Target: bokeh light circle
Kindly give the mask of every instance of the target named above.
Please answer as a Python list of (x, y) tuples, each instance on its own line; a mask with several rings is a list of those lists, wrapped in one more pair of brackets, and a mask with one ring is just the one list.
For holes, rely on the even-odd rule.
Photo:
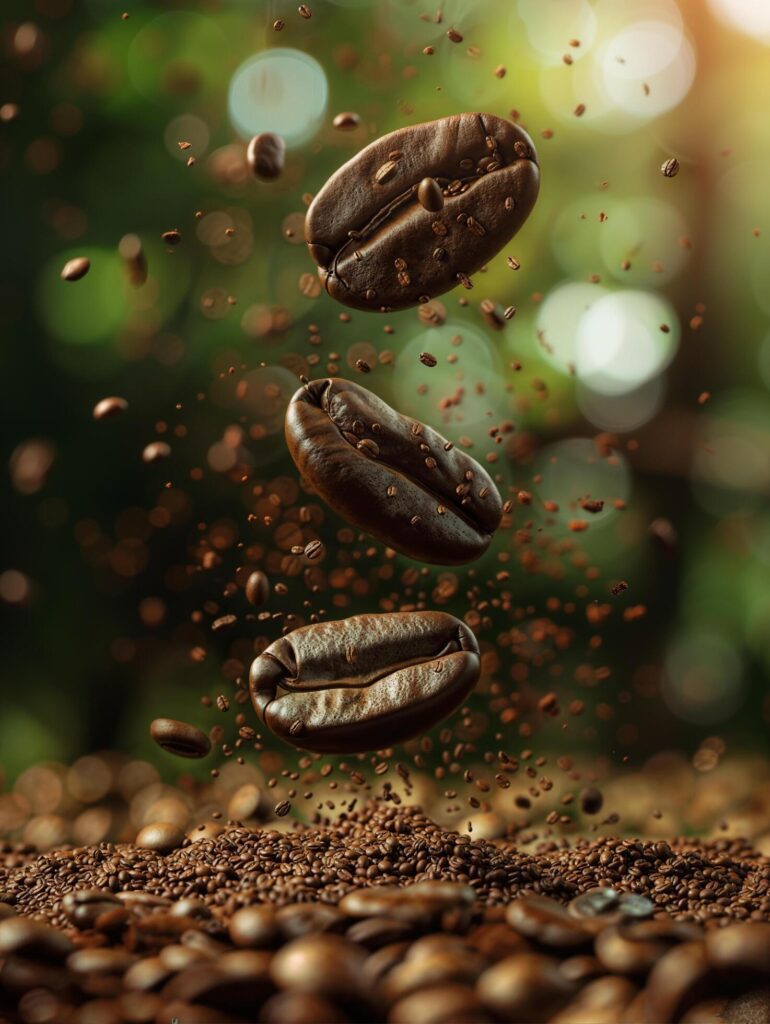
[(764, 0), (709, 0), (710, 7), (716, 16), (725, 23), (763, 43), (770, 45), (770, 5)]
[(736, 650), (727, 640), (712, 632), (698, 631), (685, 634), (676, 639), (669, 650), (665, 663), (665, 673), (662, 690), (665, 703), (680, 719), (700, 725), (714, 724), (724, 721), (739, 708), (745, 696), (745, 684), (740, 656)]
[(250, 58), (235, 71), (230, 84), (228, 102), (229, 115), (232, 125), (243, 139), (248, 139), (261, 132), (274, 132), (280, 135), (289, 147), (296, 147), (311, 137), (319, 128), (324, 118), (328, 97), (328, 83), (321, 65), (306, 53), (292, 49), (272, 49)]
[[(524, 22), (529, 42), (543, 60), (552, 64), (561, 64), (566, 51), (576, 62), (587, 55), (595, 39), (597, 30), (597, 20), (591, 5), (585, 0), (519, 0), (517, 10), (519, 14), (513, 29), (518, 33), (520, 29), (518, 17)], [(579, 46), (569, 46), (569, 40), (579, 41)]]
[(576, 365), (577, 353), (577, 331), (581, 317), (608, 291), (600, 286), (582, 282), (563, 282), (550, 291), (539, 307), (535, 326), (543, 358), (557, 369), (566, 374)]
[[(671, 203), (652, 197), (636, 197), (613, 203), (612, 209), (600, 232), (600, 250), (607, 269), (618, 279), (636, 286), (657, 286), (674, 278), (686, 264), (690, 251), (680, 244), (680, 239), (688, 235), (687, 225), (680, 211)], [(623, 261), (628, 259), (632, 266), (627, 271), (622, 269)]]
[[(576, 357), (578, 374), (582, 381), (594, 391), (606, 394), (621, 394), (633, 390), (660, 373), (674, 356), (679, 342), (679, 324), (675, 311), (664, 298), (649, 292), (627, 290), (606, 295), (597, 302), (582, 316), (578, 327)], [(660, 330), (663, 324), (668, 330)]]
[(663, 21), (641, 21), (626, 26), (602, 47), (597, 57), (605, 90), (615, 105), (627, 113), (644, 119), (656, 117), (678, 105), (688, 93), (695, 77), (696, 63), (694, 50), (679, 27)]
[(585, 418), (601, 430), (617, 432), (627, 432), (638, 428), (652, 419), (662, 406), (665, 395), (665, 379), (662, 375), (648, 381), (634, 390), (620, 394), (603, 394), (585, 386), (582, 382), (578, 382), (577, 395), (578, 405)]

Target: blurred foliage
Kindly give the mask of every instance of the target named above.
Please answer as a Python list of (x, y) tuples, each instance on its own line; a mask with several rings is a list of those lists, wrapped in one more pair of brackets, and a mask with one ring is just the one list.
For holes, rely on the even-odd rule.
[[(762, 104), (770, 79), (766, 45), (719, 21), (705, 0), (599, 0), (445, 0), (441, 24), (424, 4), (407, 0), (316, 0), (309, 21), (290, 3), (223, 0), (148, 3), (137, 0), (4, 0), (0, 30), (0, 168), (3, 198), (2, 295), (5, 553), (0, 584), (8, 636), (3, 655), (0, 759), (11, 774), (39, 758), (61, 758), (112, 745), (148, 754), (147, 721), (158, 713), (213, 723), (198, 699), (221, 690), (221, 662), (250, 650), (255, 635), (278, 636), (281, 623), (253, 624), (238, 641), (211, 635), (205, 601), (230, 611), (222, 591), (239, 562), (238, 539), (249, 541), (251, 496), (233, 473), (212, 468), (212, 449), (232, 425), (268, 424), (264, 439), (244, 439), (255, 480), (297, 479), (279, 428), (262, 407), (239, 408), (228, 372), (268, 365), (285, 403), (312, 353), (349, 376), (362, 351), (395, 353), (394, 365), (377, 364), (364, 383), (398, 406), (433, 423), (455, 439), (467, 433), (478, 452), (494, 449), (486, 429), (506, 417), (516, 424), (495, 467), (507, 485), (536, 492), (534, 505), (516, 510), (516, 522), (570, 541), (568, 504), (607, 482), (586, 457), (576, 477), (552, 476), (545, 494), (533, 482), (568, 439), (617, 433), (619, 492), (601, 493), (608, 506), (578, 538), (586, 559), (564, 559), (564, 572), (525, 573), (516, 554), (505, 564), (519, 619), (496, 612), (485, 642), (578, 599), (573, 641), (555, 662), (533, 666), (526, 686), (571, 699), (575, 669), (586, 663), (612, 670), (599, 686), (579, 694), (592, 707), (587, 718), (540, 724), (539, 746), (588, 744), (599, 755), (636, 760), (667, 745), (691, 749), (710, 731), (749, 748), (766, 741), (770, 663), (770, 490), (768, 189), (770, 126)], [(301, 293), (300, 275), (315, 273), (300, 236), (304, 198), (368, 141), (397, 127), (476, 107), (522, 119), (538, 147), (544, 183), (530, 222), (468, 291), (443, 296), (448, 324), (428, 329), (414, 310), (386, 316), (354, 312), (347, 323), (328, 296)], [(308, 56), (309, 91), (295, 98), (291, 79), (253, 78), (247, 118), (257, 131), (280, 111), (287, 130), (307, 137), (289, 150), (284, 177), (268, 186), (248, 176), (229, 106), (230, 83), (243, 62), (277, 47)], [(649, 313), (620, 345), (619, 374), (643, 361), (614, 392), (591, 392), (579, 359), (613, 361), (603, 332), (576, 340), (583, 311), (549, 299), (568, 281), (590, 283), (598, 295), (642, 290)], [(458, 413), (440, 413), (437, 399), (457, 385), (451, 365), (432, 379), (416, 358), (423, 348), (445, 359), (458, 332), (464, 335), (467, 394)], [(411, 565), (397, 558), (394, 579), (326, 606), (332, 616), (377, 609)], [(151, 276), (142, 289), (128, 285), (116, 246), (128, 231), (142, 238)], [(235, 523), (221, 567), (186, 574), (197, 541)], [(19, 483), (19, 447), (37, 439), (52, 447), (53, 465), (30, 484)], [(503, 332), (490, 332), (477, 310), (483, 297), (518, 310)], [(670, 558), (649, 538), (648, 525), (659, 516), (672, 521), (680, 541)], [(94, 423), (90, 410), (107, 393), (126, 397), (130, 410), (116, 420)], [(475, 569), (482, 588), (512, 548), (509, 530)], [(76, 254), (90, 257), (92, 271), (76, 285), (60, 281), (60, 266)], [(306, 591), (294, 581), (287, 598), (273, 597), (269, 610), (301, 614)], [(699, 636), (718, 637), (729, 654), (716, 679)], [(157, 437), (171, 441), (170, 461), (146, 466), (141, 450)], [(334, 131), (332, 117), (342, 109), (358, 112), (362, 125), (351, 133)], [(653, 293), (671, 305), (671, 333), (659, 336)], [(562, 510), (550, 526), (539, 502), (561, 490)], [(585, 618), (592, 601), (613, 605), (600, 629)], [(340, 524), (330, 513), (318, 531), (332, 550)], [(289, 310), (288, 330), (267, 332), (273, 308)], [(463, 570), (452, 611), (466, 612), (467, 570)], [(677, 178), (664, 178), (658, 167), (673, 154), (682, 162)], [(710, 718), (686, 712), (713, 689)], [(500, 647), (500, 680), (510, 690), (510, 653)], [(658, 364), (643, 369), (649, 340), (662, 346)], [(174, 227), (183, 243), (172, 251), (159, 237)], [(645, 616), (626, 623), (622, 608), (645, 605)], [(507, 745), (531, 744), (512, 727)], [(460, 45), (445, 38), (448, 25), (463, 33)], [(629, 590), (613, 598), (610, 585), (628, 580)], [(203, 663), (191, 662), (190, 649), (207, 648)], [(438, 569), (420, 587), (430, 596)]]

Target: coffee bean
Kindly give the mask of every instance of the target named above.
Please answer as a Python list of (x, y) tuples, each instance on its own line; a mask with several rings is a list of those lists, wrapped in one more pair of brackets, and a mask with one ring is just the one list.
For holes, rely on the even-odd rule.
[(171, 447), (165, 442), (158, 441), (152, 442), (145, 446), (142, 454), (142, 458), (145, 463), (150, 464), (169, 457), (171, 453)]
[(680, 168), (679, 162), (674, 156), (664, 161), (660, 169), (663, 176), (671, 178), (675, 177), (678, 173)]
[[(327, 291), (337, 300), (351, 307), (377, 311), (408, 308), (449, 290), (485, 265), (518, 231), (535, 203), (539, 180), (534, 148), (521, 128), (493, 115), (468, 113), (401, 129), (370, 144), (334, 174), (313, 200), (306, 217), (306, 240)], [(419, 190), (426, 179), (432, 179), (443, 193), (442, 225), (446, 260), (430, 258), (435, 246), (434, 211), (424, 206)], [(410, 266), (408, 282), (392, 272), (393, 253), (403, 256)], [(460, 212), (467, 217), (462, 225), (456, 221)], [(515, 203), (506, 204), (505, 198), (515, 197)]]
[(247, 146), (247, 161), (254, 175), (263, 180), (270, 181), (277, 179), (283, 173), (285, 152), (285, 143), (282, 137), (271, 132), (264, 132), (253, 137)]
[(387, 886), (379, 886), (356, 890), (343, 897), (339, 904), (339, 910), (351, 917), (384, 916), (407, 923), (422, 930), (441, 925), (446, 920), (447, 924), (458, 924), (462, 921), (468, 922), (475, 894), (473, 889), (466, 885), (436, 881), (426, 881), (413, 884), (406, 889)]
[(484, 1007), (498, 1015), (502, 1020), (524, 1024), (544, 1024), (568, 1002), (576, 990), (576, 986), (560, 973), (558, 960), (540, 954), (526, 953), (504, 959), (486, 970), (479, 979), (476, 990)]
[(439, 951), (407, 960), (393, 968), (382, 982), (381, 990), (389, 1002), (395, 1002), (420, 989), (439, 984), (458, 983), (472, 985), (488, 964), (482, 957), (465, 947), (460, 949)]
[(345, 933), (346, 937), (352, 941), (371, 950), (375, 950), (392, 943), (397, 942), (412, 934), (413, 930), (411, 924), (393, 918), (385, 917), (370, 917), (352, 924)]
[(264, 820), (269, 816), (270, 804), (266, 793), (254, 783), (246, 783), (238, 788), (231, 797), (227, 806), (227, 815), (229, 819), (240, 822), (244, 822), (252, 818), (256, 818)]
[(350, 1017), (328, 1000), (318, 996), (296, 991), (284, 991), (273, 996), (264, 1003), (259, 1014), (259, 1024), (349, 1024)]
[(337, 932), (342, 931), (347, 922), (344, 914), (335, 907), (322, 904), (313, 904), (299, 903), (282, 906), (276, 911), (275, 922), (284, 940), (292, 940), (306, 935), (324, 932)]
[(182, 239), (181, 232), (176, 229), (171, 229), (162, 233), (161, 237), (165, 244), (171, 246), (175, 246), (181, 243)]
[[(434, 563), (457, 564), (476, 559), (486, 550), (502, 515), (502, 502), (491, 477), (473, 458), (453, 447), (433, 429), (399, 414), (375, 395), (350, 381), (334, 378), (312, 382), (296, 392), (286, 413), (286, 441), (301, 474), (330, 506), (351, 524), (366, 530), (387, 545), (411, 557)], [(398, 488), (393, 498), (385, 500), (390, 486)], [(436, 463), (426, 467), (426, 454)]]
[(78, 949), (67, 958), (67, 967), (77, 974), (123, 974), (135, 961), (136, 957), (123, 949), (98, 948), (90, 948)]
[(72, 941), (62, 932), (43, 923), (37, 922), (25, 917), (15, 916), (0, 921), (0, 958), (14, 954), (43, 958), (47, 960), (58, 961), (65, 959), (74, 949)]
[(84, 930), (93, 927), (98, 918), (116, 908), (120, 909), (121, 905), (119, 899), (108, 889), (88, 889), (86, 890), (76, 890), (65, 894), (62, 900), (62, 908), (70, 922), (80, 929)]
[(705, 941), (706, 951), (710, 962), (718, 969), (727, 973), (754, 972), (759, 976), (770, 976), (770, 924), (761, 922), (736, 923), (732, 928), (716, 930), (706, 934)]
[(93, 419), (100, 420), (116, 416), (125, 411), (128, 407), (128, 402), (123, 398), (114, 396), (101, 399), (95, 406), (93, 410)]
[(580, 794), (580, 807), (583, 814), (595, 814), (600, 812), (603, 806), (604, 800), (602, 792), (595, 787), (585, 787)]
[(167, 822), (156, 822), (144, 826), (136, 836), (136, 845), (141, 848), (161, 852), (167, 852), (179, 846), (185, 837), (183, 831), (174, 824)]
[(683, 942), (674, 947), (655, 963), (649, 976), (645, 993), (648, 1019), (656, 1021), (677, 1021), (688, 1007), (694, 1005), (704, 994), (708, 994), (709, 975), (712, 970), (704, 944), (698, 941)]
[(653, 914), (655, 907), (651, 900), (638, 894), (622, 892), (608, 887), (596, 887), (585, 892), (571, 901), (567, 908), (570, 915), (581, 920), (592, 920), (599, 919), (607, 923), (612, 923), (623, 920), (648, 918)]
[(625, 924), (607, 928), (597, 936), (595, 944), (596, 956), (606, 969), (616, 974), (644, 977), (675, 943), (700, 938), (700, 928), (684, 922), (680, 923), (665, 921), (647, 921), (629, 925)]
[(363, 966), (366, 958), (362, 949), (341, 936), (322, 933), (296, 939), (280, 949), (273, 958), (270, 967), (271, 976), (278, 987), (343, 1002), (359, 1002), (364, 995)]
[(85, 257), (76, 257), (66, 262), (61, 271), (60, 275), (63, 280), (70, 282), (74, 282), (83, 278), (90, 271), (90, 260)]
[(152, 721), (150, 728), (150, 734), (154, 741), (166, 751), (180, 757), (193, 758), (201, 758), (206, 756), (211, 748), (211, 743), (208, 737), (202, 731), (187, 723), (167, 718), (159, 718)]
[(270, 590), (270, 586), (267, 576), (261, 571), (258, 570), (251, 573), (248, 578), (245, 585), (245, 592), (247, 599), (252, 605), (257, 606), (265, 603), (269, 596)]
[(425, 177), (419, 184), (417, 191), (418, 200), (421, 206), (426, 210), (432, 213), (440, 212), (444, 206), (444, 197), (441, 188), (433, 177)]
[(444, 612), (416, 612), (358, 616), (345, 620), (305, 626), (274, 642), (251, 664), (250, 691), (254, 707), (261, 720), (281, 738), (304, 749), (326, 752), (351, 752), (379, 749), (423, 732), (452, 712), (467, 696), (479, 677), (478, 643), (466, 625)]
[(436, 357), (431, 354), (427, 352), (421, 352), (419, 356), (420, 362), (424, 365), (428, 367), (434, 367), (437, 365), (437, 361)]
[(493, 1018), (486, 1012), (473, 988), (462, 984), (451, 983), (423, 988), (399, 1000), (391, 1009), (388, 1019), (389, 1024), (469, 1024), (491, 1024)]
[(274, 910), (270, 905), (256, 905), (241, 908), (232, 915), (228, 928), (230, 939), (237, 947), (267, 949), (277, 944), (279, 933)]
[(637, 994), (637, 988), (631, 981), (620, 977), (603, 977), (590, 982), (564, 1007), (551, 1018), (550, 1024), (607, 1024), (624, 1020), (623, 1013)]
[(507, 920), (511, 927), (524, 936), (535, 940), (544, 946), (567, 949), (587, 944), (590, 940), (590, 933), (582, 924), (571, 917), (563, 906), (555, 901), (546, 897), (534, 895), (519, 898), (510, 904), (506, 913)]
[(333, 122), (333, 127), (340, 131), (351, 131), (357, 128), (360, 123), (360, 119), (359, 115), (353, 112), (341, 112), (334, 117)]

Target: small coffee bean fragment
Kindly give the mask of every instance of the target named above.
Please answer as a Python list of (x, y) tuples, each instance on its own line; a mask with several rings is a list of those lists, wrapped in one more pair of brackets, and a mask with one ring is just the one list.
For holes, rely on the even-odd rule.
[(151, 737), (161, 748), (174, 755), (189, 758), (201, 758), (206, 756), (211, 748), (211, 743), (207, 735), (190, 724), (169, 718), (157, 718), (151, 723), (150, 730)]
[(62, 280), (73, 282), (80, 280), (89, 272), (91, 264), (89, 259), (85, 257), (76, 257), (66, 262), (60, 273)]
[(339, 113), (335, 116), (332, 123), (335, 129), (341, 131), (353, 131), (360, 125), (361, 121), (360, 116), (354, 112), (347, 111)]
[(418, 186), (417, 195), (420, 204), (426, 211), (435, 213), (441, 211), (444, 205), (444, 197), (440, 187), (434, 178), (427, 177), (422, 179)]
[(92, 415), (96, 421), (116, 416), (125, 411), (128, 407), (128, 403), (124, 398), (114, 396), (101, 399), (94, 407)]
[(680, 168), (680, 164), (677, 158), (673, 157), (663, 161), (660, 170), (662, 175), (669, 178), (675, 177), (679, 172)]
[(142, 454), (142, 458), (145, 463), (150, 464), (161, 460), (167, 458), (171, 455), (171, 448), (166, 442), (156, 441), (148, 444), (144, 449)]
[(247, 161), (254, 175), (264, 181), (271, 181), (279, 178), (284, 169), (285, 143), (282, 137), (272, 132), (265, 132), (257, 135), (252, 138), (247, 148)]

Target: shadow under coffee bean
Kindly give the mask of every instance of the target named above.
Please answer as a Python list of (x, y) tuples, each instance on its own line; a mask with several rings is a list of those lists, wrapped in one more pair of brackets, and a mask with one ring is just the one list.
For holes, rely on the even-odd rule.
[[(305, 237), (327, 292), (340, 302), (355, 308), (381, 312), (412, 307), (462, 284), (469, 288), (469, 277), (483, 267), (515, 235), (533, 208), (539, 190), (539, 171), (533, 143), (522, 128), (492, 114), (466, 113), (400, 129), (375, 141), (333, 174), (311, 203), (305, 222)], [(425, 194), (436, 191), (424, 181), (431, 178), (441, 190), (444, 200), (442, 209)]]
[(303, 749), (329, 753), (348, 753), (381, 749), (424, 732), (451, 713), (464, 701), (478, 680), (480, 669), (479, 647), (471, 630), (459, 620), (443, 612), (416, 612), (358, 616), (335, 622), (325, 622), (303, 627), (274, 642), (251, 664), (250, 691), (257, 714), (277, 736)]
[(332, 508), (348, 521), (403, 554), (429, 563), (462, 564), (478, 558), (487, 548), (502, 516), (502, 502), (496, 487), (485, 468), (431, 428), (398, 413), (376, 395), (354, 383), (338, 378), (314, 380), (296, 392), (287, 409), (285, 429), (289, 451), (303, 476)]

